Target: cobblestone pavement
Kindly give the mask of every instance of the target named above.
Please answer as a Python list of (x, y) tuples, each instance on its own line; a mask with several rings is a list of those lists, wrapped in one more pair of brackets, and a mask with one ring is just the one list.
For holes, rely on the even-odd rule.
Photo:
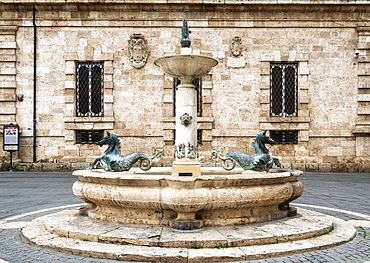
[[(62, 253), (28, 244), (21, 237), (20, 232), (21, 226), (34, 218), (64, 210), (67, 206), (83, 204), (81, 200), (75, 197), (72, 192), (72, 184), (78, 179), (69, 173), (60, 173), (43, 172), (37, 173), (25, 172), (0, 172), (0, 263), (6, 262), (118, 262), (114, 260), (97, 259)], [(358, 235), (353, 241), (340, 246), (319, 251), (249, 262), (282, 262), (286, 263), (297, 262), (365, 262), (370, 260), (370, 208), (369, 204), (370, 182), (370, 174), (350, 173), (304, 173), (300, 178), (305, 187), (304, 194), (294, 202), (298, 205), (312, 205), (316, 207), (302, 207), (320, 212), (346, 220), (352, 220), (357, 226)]]

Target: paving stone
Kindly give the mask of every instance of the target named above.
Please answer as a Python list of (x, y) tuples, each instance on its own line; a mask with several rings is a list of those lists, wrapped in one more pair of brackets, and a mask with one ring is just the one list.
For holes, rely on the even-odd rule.
[(245, 260), (245, 255), (243, 251), (239, 248), (223, 248), (219, 249), (213, 248), (215, 249), (189, 249), (188, 256), (189, 262), (205, 262), (209, 261), (209, 258), (212, 258), (212, 262), (222, 262), (226, 261), (241, 260), (239, 261)]
[[(0, 200), (0, 220), (12, 216), (47, 208), (71, 204), (82, 202), (72, 194), (71, 187), (75, 179), (70, 173), (0, 173)], [(370, 215), (368, 189), (370, 189), (370, 174), (347, 173), (343, 174), (327, 173), (304, 173), (300, 178), (306, 188), (302, 196), (295, 202), (345, 210)], [(289, 263), (295, 258), (300, 260), (304, 259), (308, 262), (359, 262), (370, 260), (370, 251), (369, 236), (357, 235), (353, 241), (340, 246), (319, 251), (284, 257), (272, 258), (277, 262)], [(34, 251), (37, 258), (34, 262), (46, 262), (42, 259), (47, 255), (57, 262), (80, 262), (82, 257), (37, 247), (24, 242), (21, 237), (19, 229), (0, 229), (0, 258), (12, 263), (21, 261), (19, 255), (25, 255)], [(352, 215), (318, 208), (311, 209), (319, 212), (333, 215), (344, 220), (354, 220), (351, 218), (366, 220)], [(21, 217), (15, 221), (28, 221), (45, 214), (55, 213), (57, 210)], [(113, 263), (117, 260), (100, 259), (95, 262), (104, 262)], [(243, 262), (268, 262), (264, 260), (257, 260), (255, 261), (240, 261)], [(329, 257), (326, 259), (317, 257), (321, 255)], [(364, 233), (361, 229), (356, 227), (359, 233)], [(369, 227), (366, 231), (370, 233)]]

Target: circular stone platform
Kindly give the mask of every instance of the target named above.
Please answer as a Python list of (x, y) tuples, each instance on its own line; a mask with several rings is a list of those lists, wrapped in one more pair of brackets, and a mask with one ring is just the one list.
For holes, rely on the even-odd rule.
[(31, 243), (64, 252), (85, 256), (124, 260), (160, 262), (197, 262), (238, 261), (260, 259), (304, 252), (336, 246), (353, 239), (357, 233), (354, 227), (342, 220), (309, 210), (299, 209), (297, 216), (264, 223), (232, 226), (208, 227), (195, 230), (176, 230), (168, 226), (148, 225), (137, 225), (117, 223), (95, 220), (78, 214), (78, 210), (72, 209), (35, 219), (26, 227), (22, 231), (22, 235)]

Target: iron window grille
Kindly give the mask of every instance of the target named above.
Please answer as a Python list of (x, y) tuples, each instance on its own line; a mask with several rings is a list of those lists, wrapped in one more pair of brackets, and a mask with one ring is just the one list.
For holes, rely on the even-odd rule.
[(274, 140), (276, 144), (298, 144), (298, 131), (270, 131), (270, 138)]
[[(192, 83), (194, 85), (197, 92), (197, 117), (201, 117), (202, 115), (202, 78), (197, 78), (193, 80)], [(176, 94), (177, 86), (181, 84), (181, 80), (177, 78), (174, 78), (174, 95), (173, 112), (173, 116), (175, 116), (176, 110)]]
[(77, 63), (76, 68), (76, 109), (78, 117), (98, 117), (103, 116), (103, 108), (104, 104), (103, 97), (103, 63), (92, 63)]
[(96, 130), (98, 131), (76, 131), (76, 143), (79, 144), (95, 144), (102, 140), (104, 136), (104, 131), (100, 130)]
[(202, 130), (197, 130), (197, 144), (200, 145), (202, 144), (202, 133), (203, 135)]
[(298, 117), (298, 109), (297, 104), (298, 99), (297, 76), (298, 76), (297, 72), (298, 64), (294, 63), (275, 63), (271, 64), (270, 73), (270, 114), (271, 117)]

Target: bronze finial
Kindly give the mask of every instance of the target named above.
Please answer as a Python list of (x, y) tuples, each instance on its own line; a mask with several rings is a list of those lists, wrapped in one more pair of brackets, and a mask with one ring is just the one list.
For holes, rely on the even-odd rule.
[(189, 29), (186, 17), (185, 10), (185, 6), (184, 8), (183, 22), (182, 31), (182, 38), (180, 43), (182, 48), (189, 48), (191, 44), (191, 41), (189, 37)]

